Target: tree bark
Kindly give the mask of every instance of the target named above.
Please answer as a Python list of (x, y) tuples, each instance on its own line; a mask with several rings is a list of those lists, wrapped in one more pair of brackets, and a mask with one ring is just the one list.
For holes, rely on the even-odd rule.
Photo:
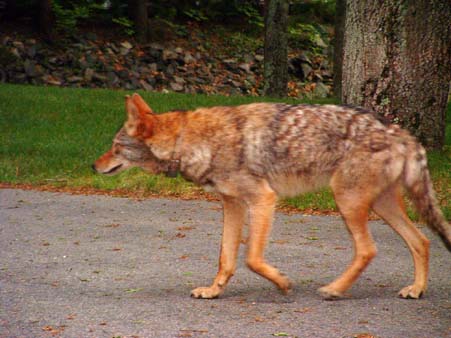
[(47, 42), (53, 42), (54, 34), (54, 15), (52, 9), (52, 0), (39, 0), (38, 16), (38, 20), (39, 30), (43, 37)]
[(445, 123), (445, 115), (451, 78), (451, 7), (448, 0), (409, 0), (381, 1), (365, 0), (357, 1), (347, 0), (345, 26), (342, 78), (342, 99), (344, 103), (360, 105), (374, 110), (411, 131), (426, 147), (438, 149), (444, 145)]
[(137, 40), (144, 43), (148, 41), (148, 31), (149, 27), (148, 18), (148, 0), (129, 0), (130, 17), (134, 23), (135, 27), (136, 36)]
[(265, 80), (264, 91), (264, 95), (279, 97), (283, 97), (287, 95), (288, 70), (288, 41), (287, 32), (288, 10), (288, 0), (265, 0), (265, 34), (264, 57), (264, 76)]
[(333, 67), (334, 73), (333, 82), (334, 94), (336, 97), (341, 99), (342, 93), (342, 82), (343, 50), (344, 30), (345, 26), (346, 4), (346, 0), (336, 0), (335, 26), (334, 43), (334, 63)]

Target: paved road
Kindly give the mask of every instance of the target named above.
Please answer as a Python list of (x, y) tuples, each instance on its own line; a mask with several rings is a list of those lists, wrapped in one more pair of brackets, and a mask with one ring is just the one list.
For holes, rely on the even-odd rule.
[(296, 286), (291, 296), (282, 296), (270, 283), (247, 270), (244, 265), (242, 248), (239, 267), (225, 294), (218, 300), (198, 300), (188, 297), (192, 288), (210, 283), (216, 271), (221, 228), (220, 204), (201, 201), (184, 201), (160, 199), (136, 200), (103, 196), (85, 196), (5, 189), (0, 191), (0, 337), (272, 337), (276, 336), (305, 337), (364, 337), (364, 333), (379, 337), (451, 337), (451, 256), (440, 242), (425, 229), (432, 241), (430, 285), (426, 296), (420, 300), (403, 300), (396, 297), (397, 291), (411, 282), (413, 271), (411, 259), (405, 246), (387, 226), (378, 221), (370, 223), (380, 254), (350, 292), (347, 299), (338, 301), (323, 301), (314, 291), (330, 281), (342, 271), (352, 256), (352, 246), (340, 218), (278, 214), (267, 252), (267, 259), (290, 276)]

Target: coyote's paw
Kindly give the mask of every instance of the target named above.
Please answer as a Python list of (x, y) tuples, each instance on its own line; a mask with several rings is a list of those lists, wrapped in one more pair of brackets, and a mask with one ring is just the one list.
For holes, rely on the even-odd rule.
[(191, 297), (199, 299), (211, 299), (216, 298), (221, 294), (221, 290), (218, 288), (213, 286), (211, 287), (199, 287), (191, 291)]
[(317, 291), (321, 296), (323, 299), (328, 300), (336, 300), (342, 298), (343, 298), (343, 294), (340, 292), (327, 286), (326, 286), (319, 288)]
[(278, 281), (277, 285), (279, 289), (284, 295), (288, 295), (292, 290), (293, 285), (289, 278), (285, 276), (282, 275), (282, 277), (280, 281)]
[(415, 286), (416, 285), (409, 285), (411, 286), (404, 287), (398, 294), (398, 295), (400, 298), (409, 299), (416, 299), (420, 298), (423, 294), (425, 290), (423, 288)]

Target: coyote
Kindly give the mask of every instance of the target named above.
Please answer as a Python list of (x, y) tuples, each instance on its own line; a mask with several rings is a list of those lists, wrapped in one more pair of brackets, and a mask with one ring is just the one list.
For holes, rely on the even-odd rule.
[(230, 278), (234, 274), (243, 225), (249, 216), (249, 238), (246, 264), (251, 270), (271, 281), (284, 293), (290, 291), (291, 281), (264, 260), (264, 250), (271, 227), (277, 196), (292, 196), (327, 185), (331, 186), (337, 206), (353, 238), (355, 254), (350, 265), (341, 276), (317, 291), (326, 299), (342, 297), (376, 254), (376, 248), (367, 226), (368, 214), (371, 209), (388, 223), (405, 241), (413, 257), (415, 270), (413, 284), (403, 288), (398, 295), (403, 298), (419, 298), (426, 290), (430, 241), (414, 225), (406, 214), (402, 193), (404, 187), (419, 213), (430, 228), (440, 236), (447, 248), (451, 251), (451, 228), (438, 207), (428, 169), (425, 149), (407, 132), (396, 125), (384, 125), (372, 113), (361, 108), (333, 105), (291, 105), (280, 103), (256, 103), (232, 107), (201, 108), (193, 111), (171, 111), (157, 116), (138, 94), (126, 97), (127, 120), (115, 137), (112, 148), (98, 159), (93, 166), (96, 172), (112, 175), (136, 165), (152, 173), (180, 174), (185, 178), (218, 193), (223, 203), (223, 231), (218, 273), (211, 286), (195, 288), (190, 294), (196, 298), (215, 298), (222, 294)]

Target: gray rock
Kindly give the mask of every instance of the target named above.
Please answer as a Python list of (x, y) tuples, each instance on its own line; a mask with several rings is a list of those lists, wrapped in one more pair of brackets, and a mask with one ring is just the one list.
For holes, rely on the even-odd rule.
[(329, 89), (325, 84), (321, 82), (317, 82), (314, 90), (313, 91), (313, 95), (316, 97), (320, 98), (324, 98), (328, 97), (329, 93)]
[(156, 77), (151, 76), (153, 77), (147, 77), (147, 79), (146, 80), (149, 85), (153, 87), (154, 86), (155, 86), (157, 82), (155, 78)]
[(123, 47), (125, 49), (129, 50), (133, 48), (133, 46), (130, 42), (126, 41), (125, 41), (120, 44), (122, 48)]
[(12, 43), (14, 47), (21, 51), (25, 50), (24, 49), (24, 44), (20, 41), (15, 41)]
[(136, 89), (140, 88), (140, 81), (139, 83), (140, 79), (137, 77), (132, 77), (131, 80), (131, 84), (132, 84), (134, 89)]
[(105, 82), (107, 81), (107, 77), (104, 75), (100, 74), (96, 72), (95, 71), (92, 75), (92, 80), (98, 81), (101, 82)]
[(247, 80), (252, 86), (256, 85), (256, 79), (254, 75), (253, 74), (249, 74), (246, 78), (246, 82)]
[(111, 71), (107, 73), (107, 81), (110, 86), (116, 86), (120, 83), (120, 79), (119, 78), (114, 72)]
[(151, 43), (147, 46), (150, 47), (152, 49), (158, 50), (161, 51), (164, 49), (163, 45), (162, 45), (158, 43)]
[(21, 56), (17, 48), (11, 48), (10, 52), (17, 58), (21, 58)]
[(77, 76), (70, 76), (66, 78), (69, 83), (75, 83), (83, 81), (83, 77)]
[(193, 57), (191, 53), (187, 52), (188, 53), (185, 53), (184, 59), (183, 59), (186, 64), (192, 63), (196, 61), (196, 58)]
[(91, 82), (93, 78), (93, 76), (95, 72), (93, 69), (89, 68), (87, 68), (84, 73), (84, 78), (86, 82)]
[(262, 55), (256, 54), (255, 57), (254, 57), (257, 62), (262, 62), (264, 60), (264, 56)]
[(153, 63), (149, 64), (149, 67), (150, 71), (154, 72), (158, 70), (158, 66), (157, 63)]
[(328, 46), (321, 37), (320, 35), (316, 34), (313, 39), (313, 41), (318, 47), (325, 48)]
[(121, 79), (126, 80), (129, 78), (129, 71), (125, 69), (122, 69), (116, 72), (116, 73)]
[(311, 66), (307, 63), (302, 63), (301, 65), (302, 75), (301, 79), (306, 79), (312, 71), (313, 70)]
[(35, 62), (29, 59), (26, 59), (24, 62), (23, 67), (24, 65), (24, 70), (27, 76), (30, 77), (35, 77), (37, 74), (36, 69)]
[(164, 49), (162, 52), (162, 59), (165, 61), (174, 60), (178, 58), (178, 54), (173, 51), (169, 49)]
[(130, 51), (131, 50), (123, 47), (120, 48), (120, 54), (123, 56), (127, 56), (125, 55), (129, 54)]
[(249, 63), (241, 63), (238, 67), (243, 70), (247, 73), (250, 73), (251, 71), (250, 67), (251, 67)]
[(174, 78), (175, 82), (182, 85), (186, 83), (186, 81), (182, 78), (178, 76), (174, 76)]
[(32, 45), (28, 47), (27, 47), (26, 51), (27, 55), (31, 58), (34, 58), (35, 57), (37, 48), (35, 44), (33, 45)]
[(235, 80), (231, 80), (230, 83), (236, 88), (240, 88), (242, 86), (241, 82)]
[(171, 64), (170, 63), (166, 69), (166, 73), (170, 75), (173, 75), (175, 73), (175, 69), (174, 65)]
[(63, 81), (59, 79), (54, 77), (54, 76), (47, 74), (42, 77), (43, 81), (47, 84), (58, 86), (61, 86), (62, 82)]
[(172, 82), (171, 81), (170, 86), (173, 91), (180, 92), (184, 90), (184, 86), (183, 85), (176, 82)]
[(106, 53), (110, 55), (115, 55), (115, 53), (112, 48), (108, 47), (106, 48), (105, 49)]
[(144, 80), (140, 80), (139, 82), (142, 88), (143, 89), (147, 91), (153, 91), (154, 89), (151, 85)]
[(132, 84), (133, 83), (128, 82), (126, 83), (125, 84), (125, 89), (128, 90), (133, 90), (137, 88)]
[(303, 62), (305, 62), (311, 65), (312, 65), (312, 63), (308, 56), (304, 53), (301, 54), (297, 57)]

